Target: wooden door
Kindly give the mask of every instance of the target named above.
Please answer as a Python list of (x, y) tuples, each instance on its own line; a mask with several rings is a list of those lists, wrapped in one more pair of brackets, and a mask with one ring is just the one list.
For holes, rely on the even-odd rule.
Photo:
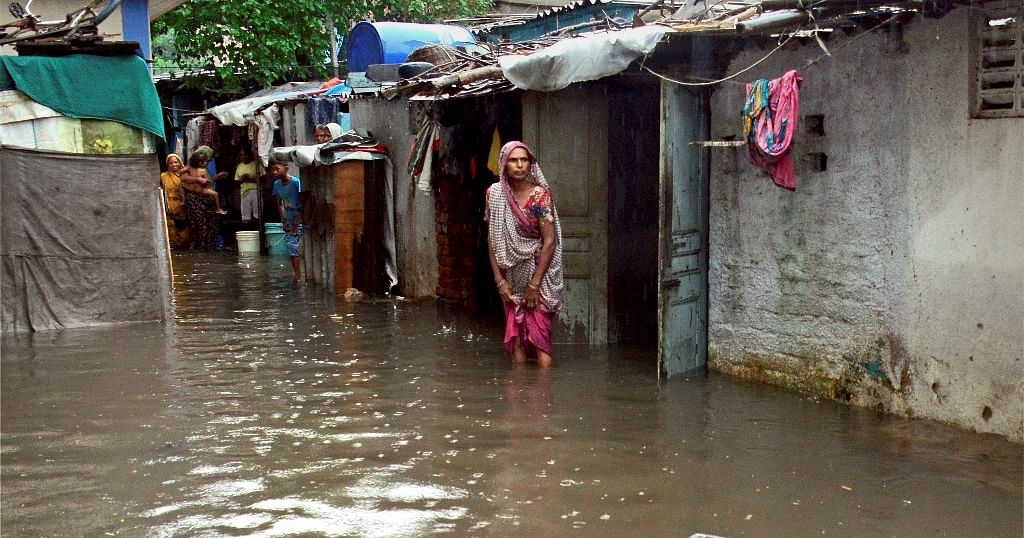
[(605, 86), (598, 83), (575, 84), (564, 90), (552, 93), (526, 92), (523, 98), (523, 141), (535, 151), (542, 169), (551, 186), (562, 227), (563, 261), (566, 285), (565, 306), (559, 317), (553, 337), (555, 341), (604, 345), (608, 338), (607, 303), (607, 152), (608, 100)]
[(692, 91), (663, 81), (661, 113), (661, 155), (659, 215), (659, 374), (670, 376), (704, 369), (707, 361), (707, 257), (709, 160), (706, 148), (689, 144), (696, 140), (706, 140), (709, 133), (709, 105), (706, 93)]

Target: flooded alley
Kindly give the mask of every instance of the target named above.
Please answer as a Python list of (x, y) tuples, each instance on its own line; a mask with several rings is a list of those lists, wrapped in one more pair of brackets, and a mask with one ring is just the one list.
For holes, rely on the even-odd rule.
[(284, 258), (241, 258), (228, 254), (175, 254), (174, 314), (172, 323), (6, 335), (2, 342), (2, 530), (8, 536), (426, 536), (687, 536), (698, 532), (724, 536), (1022, 536), (1022, 448), (999, 437), (968, 433), (928, 421), (909, 421), (717, 375), (658, 383), (653, 350), (555, 346), (555, 368), (512, 367), (501, 352), (501, 320), (474, 317), (432, 302), (376, 297), (352, 303), (292, 281)]

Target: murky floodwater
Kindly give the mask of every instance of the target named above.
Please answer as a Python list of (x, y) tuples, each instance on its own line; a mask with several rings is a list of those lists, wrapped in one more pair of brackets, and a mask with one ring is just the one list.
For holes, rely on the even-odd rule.
[(1022, 536), (1022, 447), (930, 423), (900, 420), (717, 376), (658, 385), (650, 352), (559, 347), (553, 370), (510, 366), (500, 351), (498, 324), (448, 311), (430, 302), (383, 300), (348, 303), (327, 298), (315, 288), (294, 286), (281, 260), (240, 261), (231, 255), (175, 256), (176, 303), (174, 323), (4, 337), (2, 362), (2, 531), (8, 536), (200, 536), (253, 535), (418, 536), (437, 533), (474, 536), (687, 536), (698, 531), (728, 536)]

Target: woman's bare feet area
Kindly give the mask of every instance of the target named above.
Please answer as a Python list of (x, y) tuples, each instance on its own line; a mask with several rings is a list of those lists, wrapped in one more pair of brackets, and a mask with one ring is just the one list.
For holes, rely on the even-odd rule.
[(551, 367), (553, 360), (550, 354), (535, 348), (531, 346), (531, 352), (528, 357), (526, 349), (517, 337), (514, 341), (511, 357), (513, 363), (518, 365), (527, 363), (529, 358), (535, 356), (537, 365), (542, 368), (546, 368)]

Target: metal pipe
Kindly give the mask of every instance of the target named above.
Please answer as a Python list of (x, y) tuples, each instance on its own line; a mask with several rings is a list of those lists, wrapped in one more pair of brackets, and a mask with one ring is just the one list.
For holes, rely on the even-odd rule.
[(339, 78), (339, 66), (337, 50), (337, 33), (336, 28), (333, 22), (333, 16), (328, 15), (326, 23), (327, 23), (327, 29), (330, 35), (330, 42), (331, 52), (330, 56), (332, 72), (332, 76), (335, 78)]
[(789, 9), (809, 9), (813, 3), (813, 9), (830, 10), (852, 6), (865, 9), (885, 5), (890, 5), (900, 7), (915, 7), (923, 4), (923, 0), (823, 0), (816, 2), (813, 0), (761, 0), (760, 5), (764, 11), (769, 11)]
[(805, 11), (788, 11), (768, 13), (752, 20), (740, 22), (736, 24), (736, 31), (740, 34), (761, 32), (804, 24), (809, 20), (809, 14)]

